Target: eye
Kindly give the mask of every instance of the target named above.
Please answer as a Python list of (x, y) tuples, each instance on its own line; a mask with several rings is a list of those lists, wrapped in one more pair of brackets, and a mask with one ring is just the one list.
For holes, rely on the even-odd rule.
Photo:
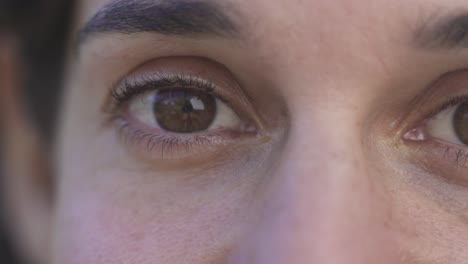
[(448, 108), (442, 111), (427, 121), (426, 129), (428, 136), (446, 141), (452, 143), (457, 144), (468, 145), (468, 101)]
[(130, 118), (149, 128), (161, 130), (173, 133), (195, 133), (209, 130), (224, 129), (234, 129), (241, 126), (241, 120), (234, 110), (217, 97), (207, 92), (194, 89), (178, 88), (170, 88), (146, 92), (129, 100), (127, 113)]
[(406, 120), (401, 123), (405, 125), (411, 125), (403, 136), (403, 144), (405, 151), (401, 162), (407, 161), (409, 165), (417, 167), (425, 175), (429, 174), (434, 176), (438, 176), (452, 184), (467, 186), (468, 182), (467, 172), (468, 168), (468, 97), (466, 86), (468, 79), (466, 70), (447, 73), (439, 78), (435, 83), (416, 98), (412, 102), (411, 110)]
[(245, 93), (237, 80), (228, 69), (214, 62), (198, 58), (174, 57), (167, 57), (154, 60), (140, 66), (128, 74), (112, 87), (110, 96), (105, 105), (110, 122), (124, 149), (134, 157), (138, 157), (142, 160), (151, 159), (152, 163), (162, 161), (161, 165), (171, 164), (175, 166), (182, 161), (188, 162), (192, 165), (204, 162), (208, 159), (216, 159), (227, 158), (241, 150), (250, 149), (254, 142), (258, 140), (263, 131), (261, 122), (249, 98)]

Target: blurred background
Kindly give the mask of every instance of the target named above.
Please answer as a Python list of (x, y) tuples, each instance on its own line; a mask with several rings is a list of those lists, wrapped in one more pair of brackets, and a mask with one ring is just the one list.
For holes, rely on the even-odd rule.
[[(54, 133), (53, 129), (61, 90), (61, 83), (67, 35), (72, 17), (73, 0), (0, 0), (0, 264), (6, 263), (13, 264), (34, 264), (34, 260), (28, 259), (22, 247), (21, 232), (15, 224), (15, 220), (12, 199), (11, 190), (6, 189), (5, 181), (10, 180), (12, 175), (5, 172), (5, 168), (8, 161), (4, 158), (9, 148), (5, 147), (5, 133), (6, 127), (5, 120), (14, 116), (5, 109), (11, 88), (14, 87), (16, 96), (21, 102), (28, 117), (46, 146), (51, 146), (53, 143)], [(53, 182), (53, 172), (48, 177), (47, 181)], [(30, 219), (28, 223), (34, 223), (34, 219)], [(53, 189), (50, 196), (53, 197)]]
[(19, 10), (17, 6), (20, 1), (14, 1), (0, 0), (0, 82), (0, 103), (2, 103), (0, 110), (0, 147), (2, 151), (0, 154), (0, 229), (0, 263), (10, 263), (15, 264), (20, 263), (15, 255), (12, 245), (11, 236), (13, 235), (8, 233), (9, 228), (7, 227), (6, 220), (7, 216), (6, 209), (6, 198), (4, 194), (4, 185), (5, 177), (3, 168), (4, 164), (3, 152), (4, 146), (4, 135), (3, 137), (5, 112), (4, 105), (5, 85), (9, 80), (6, 79), (5, 64), (6, 56), (11, 56), (11, 51), (9, 47), (7, 47), (12, 40), (14, 34), (17, 34), (16, 29), (18, 25), (14, 18), (17, 14)]

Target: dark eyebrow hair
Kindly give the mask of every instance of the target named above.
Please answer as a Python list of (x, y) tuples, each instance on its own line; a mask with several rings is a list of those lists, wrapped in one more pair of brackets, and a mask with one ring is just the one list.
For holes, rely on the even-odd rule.
[(81, 43), (86, 40), (89, 36), (97, 33), (112, 32), (127, 34), (146, 32), (156, 33), (166, 35), (173, 35), (195, 37), (203, 35), (220, 36), (233, 36), (237, 34), (237, 27), (231, 19), (220, 6), (211, 1), (189, 0), (118, 0), (106, 5), (100, 10), (90, 19), (79, 33), (78, 42)]
[(427, 48), (438, 49), (442, 48), (446, 49), (459, 48), (468, 48), (468, 13), (442, 18), (434, 23), (430, 22), (426, 23), (416, 34), (416, 40), (418, 45)]

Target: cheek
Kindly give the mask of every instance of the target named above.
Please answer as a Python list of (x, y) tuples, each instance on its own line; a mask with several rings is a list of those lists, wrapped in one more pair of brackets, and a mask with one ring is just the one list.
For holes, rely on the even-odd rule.
[[(441, 177), (403, 165), (406, 162), (392, 163), (392, 173), (382, 178), (388, 189), (388, 207), (389, 213), (387, 226), (393, 234), (399, 246), (401, 256), (405, 263), (464, 263), (468, 257), (468, 243), (466, 239), (468, 235), (466, 211), (466, 190), (446, 181)], [(405, 170), (398, 171), (397, 168)]]
[(468, 257), (468, 244), (466, 239), (468, 236), (466, 225), (467, 222), (458, 216), (445, 210), (438, 206), (430, 199), (420, 196), (415, 195), (414, 190), (410, 194), (405, 190), (399, 189), (400, 196), (394, 200), (399, 201), (399, 210), (394, 210), (393, 221), (395, 227), (394, 231), (398, 238), (402, 256), (410, 263), (464, 263)]
[(62, 197), (69, 202), (63, 202), (59, 212), (58, 238), (57, 250), (61, 255), (56, 263), (72, 263), (68, 260), (73, 260), (77, 263), (118, 263), (123, 260), (127, 260), (132, 263), (179, 263), (183, 260), (203, 258), (204, 263), (209, 263), (222, 257), (236, 235), (242, 221), (237, 212), (243, 210), (238, 206), (243, 203), (235, 198), (218, 202), (212, 201), (206, 201), (204, 197), (193, 200), (188, 197), (170, 197), (164, 190), (154, 189), (155, 194), (149, 194), (143, 186), (141, 192), (118, 190), (104, 190), (98, 188), (80, 195)]
[[(250, 208), (258, 184), (268, 164), (269, 149), (263, 149), (256, 153), (244, 154), (241, 158), (222, 163), (215, 168), (205, 168), (196, 172), (181, 170), (164, 171), (150, 162), (139, 160), (126, 152), (114, 131), (97, 132), (97, 128), (84, 126), (80, 127), (76, 124), (95, 124), (97, 120), (85, 121), (72, 116), (66, 119), (59, 146), (58, 174), (60, 178), (58, 186), (53, 263), (223, 263), (228, 251), (243, 233), (251, 215)], [(80, 111), (69, 111), (74, 114)]]
[[(91, 151), (92, 155), (68, 155), (68, 159), (64, 160), (59, 189), (54, 253), (56, 257), (53, 263), (119, 263), (123, 260), (127, 263), (218, 263), (223, 262), (227, 252), (242, 233), (250, 215), (249, 208), (255, 192), (256, 184), (252, 180), (251, 170), (242, 171), (226, 168), (186, 178), (181, 172), (160, 173), (133, 165), (125, 167), (126, 162), (117, 163), (116, 153), (102, 148), (103, 144), (99, 144), (102, 150)], [(113, 153), (115, 157), (109, 158), (109, 153)], [(236, 162), (233, 167), (240, 167)]]

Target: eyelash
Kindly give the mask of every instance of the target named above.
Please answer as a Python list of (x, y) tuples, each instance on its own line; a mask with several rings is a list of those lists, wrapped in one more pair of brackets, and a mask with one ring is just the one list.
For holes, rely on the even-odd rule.
[(143, 76), (137, 81), (124, 81), (122, 85), (112, 91), (112, 97), (114, 100), (114, 106), (118, 107), (135, 96), (150, 91), (155, 91), (163, 89), (180, 87), (186, 89), (193, 89), (205, 92), (214, 96), (216, 85), (213, 83), (193, 76), (173, 74), (169, 75), (158, 74), (154, 76)]
[(117, 123), (119, 136), (124, 143), (129, 146), (138, 145), (142, 145), (151, 153), (158, 148), (160, 151), (159, 158), (163, 159), (183, 153), (189, 153), (191, 149), (197, 146), (207, 146), (215, 144), (223, 144), (226, 138), (220, 134), (236, 136), (234, 131), (208, 131), (198, 135), (196, 134), (187, 135), (161, 131), (160, 134), (145, 131), (133, 125), (128, 119), (122, 109), (134, 97), (146, 92), (175, 88), (191, 89), (204, 92), (225, 101), (216, 92), (216, 85), (208, 80), (202, 79), (195, 76), (176, 74), (156, 74), (158, 75), (140, 77), (137, 81), (125, 81), (119, 86), (112, 90), (111, 120)]
[(136, 128), (123, 118), (117, 117), (119, 123), (119, 134), (124, 143), (131, 145), (139, 144), (145, 146), (147, 151), (152, 152), (156, 149), (160, 149), (160, 158), (164, 158), (182, 152), (189, 152), (194, 147), (198, 145), (204, 145), (209, 143), (216, 139), (217, 135), (191, 136), (189, 138), (184, 136), (166, 135), (159, 135), (141, 130)]
[(468, 102), (468, 94), (464, 94), (466, 95), (459, 95), (451, 97), (443, 104), (434, 110), (429, 113), (423, 120), (427, 120), (434, 117), (434, 116), (443, 111), (462, 103)]

